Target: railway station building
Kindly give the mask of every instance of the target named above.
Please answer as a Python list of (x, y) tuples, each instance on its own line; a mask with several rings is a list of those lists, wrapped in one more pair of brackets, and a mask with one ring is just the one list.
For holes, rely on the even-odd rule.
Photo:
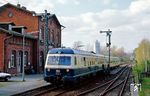
[[(30, 73), (41, 73), (44, 71), (44, 67), (46, 52), (46, 47), (48, 47), (48, 49), (59, 47), (61, 47), (61, 32), (63, 27), (58, 20), (55, 14), (53, 14), (47, 13), (48, 19), (47, 29), (45, 19), (43, 19), (43, 17), (45, 13), (35, 13), (37, 12), (27, 10), (26, 7), (22, 6), (19, 4), (15, 5), (8, 3), (0, 7), (0, 71), (5, 72), (7, 72), (13, 74), (17, 74), (15, 75), (22, 73), (23, 59), (24, 56), (24, 63), (25, 73), (29, 74)], [(48, 34), (46, 34), (46, 28), (48, 33)], [(48, 46), (44, 43), (47, 42)], [(45, 38), (48, 35), (46, 40)], [(23, 57), (23, 53), (24, 51), (24, 55)]]

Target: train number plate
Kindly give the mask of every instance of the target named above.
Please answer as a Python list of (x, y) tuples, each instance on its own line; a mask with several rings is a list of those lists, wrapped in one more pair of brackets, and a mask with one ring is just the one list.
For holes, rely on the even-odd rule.
[(56, 70), (56, 75), (60, 75), (60, 70)]
[(60, 70), (56, 70), (56, 73), (60, 73)]

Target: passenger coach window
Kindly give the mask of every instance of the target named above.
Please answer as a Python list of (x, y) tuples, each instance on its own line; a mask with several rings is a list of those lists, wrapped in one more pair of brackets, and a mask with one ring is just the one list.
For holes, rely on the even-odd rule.
[(77, 65), (77, 59), (78, 58), (74, 57), (74, 64)]
[(83, 60), (84, 62), (84, 66), (86, 66), (86, 60), (84, 56)]

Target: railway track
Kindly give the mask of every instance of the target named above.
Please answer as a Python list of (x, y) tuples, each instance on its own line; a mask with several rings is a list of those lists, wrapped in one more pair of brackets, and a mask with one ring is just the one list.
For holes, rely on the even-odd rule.
[[(127, 68), (125, 69), (121, 72), (120, 73), (118, 76), (111, 80), (105, 83), (95, 87), (89, 89), (78, 93), (76, 96), (91, 95), (89, 94), (93, 95), (94, 94), (96, 96), (105, 96), (106, 95), (107, 96), (107, 94), (109, 93), (109, 95), (108, 96), (114, 96), (116, 96), (113, 94), (114, 92), (111, 91), (113, 90), (117, 87), (121, 85), (122, 85), (121, 91), (119, 91), (118, 95), (115, 95), (118, 96), (122, 96), (124, 90), (128, 79), (129, 78), (130, 70), (128, 69), (126, 73), (123, 72), (125, 72)], [(122, 77), (126, 77), (121, 75), (124, 73), (126, 76), (127, 74), (126, 78), (121, 81), (120, 80), (119, 78), (122, 76)], [(115, 91), (116, 94), (118, 92)], [(121, 82), (116, 82), (119, 81)]]
[[(11, 95), (14, 96), (39, 96), (44, 93), (46, 93), (50, 91), (57, 90), (57, 87), (56, 87), (52, 85), (45, 85), (47, 86), (43, 86), (38, 88), (33, 89), (23, 92), (17, 94)], [(46, 90), (45, 91), (45, 89), (46, 89)]]
[[(101, 92), (99, 96), (104, 96), (108, 94), (110, 94), (107, 96), (116, 96), (114, 95), (118, 96), (122, 96), (123, 94), (124, 88), (125, 90), (126, 83), (129, 77), (130, 72), (129, 68), (126, 73), (123, 77), (124, 77), (123, 80), (117, 80), (119, 81), (115, 80), (113, 80), (115, 81), (111, 83), (110, 86), (109, 86), (102, 92)], [(126, 77), (124, 76), (128, 76)], [(119, 89), (120, 91), (118, 91)], [(122, 85), (122, 86), (121, 87), (121, 85)], [(120, 90), (120, 89), (121, 89), (122, 90)], [(118, 93), (118, 94), (117, 95), (117, 93)]]
[[(59, 87), (59, 88), (52, 85), (45, 86), (43, 87), (28, 91), (18, 94), (12, 95), (15, 96), (79, 96), (91, 94), (95, 91), (101, 88), (106, 88), (102, 91), (98, 93), (101, 93), (95, 96), (103, 96), (109, 93), (111, 93), (110, 91), (115, 89), (116, 87), (121, 85), (122, 83), (122, 88), (119, 89), (123, 89), (119, 92), (121, 94), (117, 96), (122, 96), (122, 95), (124, 91), (124, 87), (125, 89), (126, 83), (128, 78), (124, 79), (119, 83), (117, 84), (119, 85), (114, 85), (115, 82), (117, 81), (127, 68), (125, 69), (122, 68), (122, 72), (121, 70), (116, 73), (120, 75), (118, 75), (115, 77), (110, 77), (105, 80), (100, 80), (99, 78), (92, 78), (88, 79), (87, 83), (86, 81), (82, 82), (82, 84), (74, 87), (67, 87), (69, 88), (65, 87), (65, 89), (63, 86)], [(101, 85), (99, 85), (95, 87), (96, 82)], [(90, 89), (88, 89), (84, 87), (88, 85), (89, 86), (91, 87), (87, 87)], [(82, 89), (85, 89), (81, 91), (80, 89), (84, 88)], [(111, 96), (115, 96), (113, 95), (108, 95)], [(104, 78), (103, 75), (102, 78)], [(100, 82), (98, 82), (99, 80)], [(102, 82), (100, 81), (104, 81)], [(93, 83), (94, 81), (94, 85)], [(129, 73), (128, 74), (129, 76)], [(113, 88), (112, 86), (113, 85)]]
[[(49, 93), (46, 95), (44, 96), (80, 96), (85, 95), (91, 92), (93, 92), (93, 91), (105, 86), (111, 84), (111, 83), (114, 84), (111, 82), (115, 82), (118, 78), (119, 80), (119, 78), (123, 73), (126, 69), (124, 69), (117, 77), (105, 83), (100, 85), (101, 86), (94, 87), (89, 90), (83, 91), (79, 93), (80, 92), (77, 92), (78, 89), (82, 89), (80, 88), (84, 86), (87, 84), (89, 83), (87, 83), (83, 84), (75, 88), (69, 89), (70, 90), (58, 91), (57, 89), (57, 94), (54, 95), (54, 93), (49, 94)], [(119, 85), (124, 82), (122, 81)], [(117, 84), (116, 88), (118, 86)], [(113, 89), (112, 87), (111, 90)], [(109, 90), (110, 92), (110, 89)]]

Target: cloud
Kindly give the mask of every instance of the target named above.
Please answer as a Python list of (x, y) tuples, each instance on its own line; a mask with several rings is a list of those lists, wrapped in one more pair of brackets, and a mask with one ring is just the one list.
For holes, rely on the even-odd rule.
[[(11, 1), (11, 0), (1, 0), (0, 2), (0, 6), (1, 6)], [(12, 1), (14, 3), (16, 1)]]
[(129, 8), (130, 12), (134, 15), (135, 14), (144, 14), (145, 13), (150, 12), (149, 9), (150, 11), (150, 6), (149, 8), (150, 4), (150, 0), (135, 0), (137, 1), (133, 1), (130, 6)]
[(45, 11), (44, 10), (54, 11), (54, 10), (58, 5), (61, 6), (65, 4), (70, 4), (79, 5), (80, 4), (79, 0), (32, 0), (32, 4), (30, 0), (18, 0), (20, 1), (14, 0), (2, 0), (1, 2), (0, 0), (0, 5), (1, 5), (5, 4), (9, 2), (10, 3), (17, 5), (17, 3), (20, 3), (22, 7), (23, 6), (27, 7), (28, 11), (29, 10), (35, 11), (40, 13)]
[(103, 4), (108, 5), (113, 1), (111, 0), (103, 0)]
[[(106, 9), (100, 12), (92, 13), (94, 12), (89, 12), (81, 14), (75, 16), (67, 17), (63, 17), (63, 15), (60, 19), (62, 24), (68, 26), (63, 32), (63, 43), (67, 45), (67, 46), (71, 46), (71, 42), (73, 44), (74, 41), (78, 41), (79, 40), (83, 42), (84, 43), (89, 43), (87, 42), (93, 43), (96, 39), (100, 40), (102, 44), (106, 44), (104, 42), (106, 41), (105, 36), (105, 34), (103, 34), (103, 35), (98, 32), (101, 30), (108, 30), (109, 27), (113, 32), (112, 35), (112, 44), (120, 47), (124, 47), (127, 51), (130, 51), (137, 47), (139, 42), (144, 38), (146, 37), (149, 38), (150, 34), (149, 29), (150, 31), (150, 26), (149, 28), (150, 22), (149, 18), (150, 16), (150, 8), (146, 6), (150, 5), (150, 2), (147, 0), (135, 0), (137, 1), (132, 1), (129, 7), (129, 8), (123, 10), (113, 9)], [(142, 7), (145, 3), (146, 5), (145, 7), (141, 9), (141, 5)]]
[(31, 1), (26, 0), (23, 0), (19, 2), (24, 6), (25, 6), (30, 10), (32, 10), (38, 12), (44, 12), (44, 10), (46, 10), (50, 11), (54, 9), (55, 7), (55, 3), (51, 1), (54, 1), (52, 0), (32, 0), (32, 3), (31, 5), (30, 3)]
[(65, 4), (69, 1), (67, 0), (57, 0), (58, 3)]
[(57, 3), (61, 4), (65, 5), (63, 4), (67, 4), (71, 3), (77, 5), (81, 4), (80, 3), (79, 0), (56, 0)]
[(55, 7), (56, 4), (57, 3), (52, 0), (31, 0), (33, 1), (27, 0), (20, 0), (19, 2), (16, 0), (2, 0), (4, 1), (0, 1), (0, 3), (6, 4), (7, 3), (11, 3), (15, 5), (17, 5), (17, 3), (20, 3), (22, 7), (23, 6), (27, 7), (28, 10), (39, 12), (39, 13), (44, 12), (44, 10), (52, 11)]
[(80, 3), (78, 0), (74, 0), (74, 4), (77, 5), (81, 4)]
[[(109, 8), (107, 9), (100, 10), (96, 12), (85, 12), (84, 10), (85, 13), (68, 16), (62, 16), (64, 15), (58, 16), (59, 22), (63, 25), (67, 27), (62, 31), (62, 39), (63, 45), (72, 47), (74, 41), (82, 41), (84, 44), (89, 43), (91, 44), (95, 42), (96, 39), (101, 41), (101, 45), (105, 46), (106, 41), (105, 34), (100, 34), (99, 31), (102, 30), (106, 30), (111, 29), (113, 33), (112, 34), (112, 45), (116, 45), (120, 47), (124, 47), (127, 51), (132, 50), (136, 47), (137, 47), (139, 42), (144, 38), (149, 38), (150, 36), (150, 31), (149, 33), (150, 27), (149, 28), (150, 22), (150, 18), (149, 20), (150, 14), (150, 0), (135, 0), (131, 1), (127, 8), (121, 9), (118, 8), (112, 9)], [(32, 5), (30, 0), (20, 0), (21, 5), (28, 7), (26, 8), (37, 12), (44, 12), (45, 9), (52, 11), (58, 6), (62, 6), (66, 4), (71, 4), (78, 5), (83, 2), (76, 0), (32, 0)], [(107, 5), (114, 4), (118, 4), (111, 1), (114, 1), (112, 0), (103, 0), (103, 2)], [(7, 0), (14, 4), (17, 4), (17, 1), (13, 0)], [(93, 0), (87, 0), (88, 3), (93, 2)], [(2, 2), (1, 0), (0, 3)]]

